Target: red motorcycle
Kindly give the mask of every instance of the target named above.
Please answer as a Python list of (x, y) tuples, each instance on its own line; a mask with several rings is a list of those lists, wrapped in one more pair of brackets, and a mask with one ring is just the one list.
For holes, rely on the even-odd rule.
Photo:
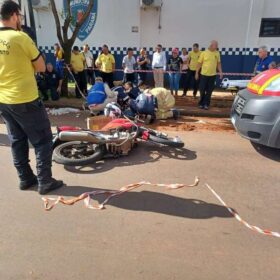
[(127, 118), (120, 118), (118, 119), (114, 119), (101, 129), (103, 131), (94, 131), (77, 127), (72, 127), (66, 126), (57, 128), (57, 132), (54, 136), (53, 141), (53, 160), (58, 163), (70, 166), (79, 166), (88, 165), (100, 160), (107, 155), (117, 157), (127, 155), (139, 141), (149, 141), (157, 144), (170, 146), (176, 148), (180, 148), (184, 147), (184, 144), (179, 137), (170, 137), (166, 134), (143, 126), (142, 125)]

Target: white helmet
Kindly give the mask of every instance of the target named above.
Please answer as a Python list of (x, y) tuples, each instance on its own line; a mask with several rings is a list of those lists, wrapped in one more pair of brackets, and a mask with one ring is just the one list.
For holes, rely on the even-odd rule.
[(104, 109), (104, 115), (108, 117), (115, 118), (120, 117), (122, 114), (122, 112), (120, 108), (116, 102), (111, 102), (113, 103), (108, 103)]

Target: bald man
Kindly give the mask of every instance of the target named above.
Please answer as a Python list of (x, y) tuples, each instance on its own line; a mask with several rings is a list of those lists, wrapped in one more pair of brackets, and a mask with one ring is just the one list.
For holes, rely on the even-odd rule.
[(208, 110), (210, 105), (212, 93), (214, 89), (216, 80), (217, 70), (219, 71), (220, 80), (223, 76), (222, 74), (222, 70), (220, 54), (218, 50), (218, 42), (213, 39), (210, 44), (209, 48), (201, 53), (198, 62), (195, 79), (198, 80), (199, 78), (199, 73), (201, 69), (200, 85), (199, 83), (200, 92), (200, 96), (199, 107), (202, 109)]

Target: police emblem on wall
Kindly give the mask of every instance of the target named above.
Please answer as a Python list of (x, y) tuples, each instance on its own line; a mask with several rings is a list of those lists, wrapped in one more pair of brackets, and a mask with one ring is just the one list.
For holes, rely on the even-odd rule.
[[(70, 0), (71, 14), (72, 12), (73, 19), (72, 19), (70, 27), (72, 31), (73, 31), (77, 22), (81, 21), (81, 20), (86, 12), (89, 4), (89, 0)], [(94, 1), (94, 3), (93, 7), (89, 16), (81, 27), (81, 28), (78, 34), (78, 39), (82, 41), (84, 41), (89, 35), (92, 31), (95, 25), (97, 17), (98, 0), (92, 0)], [(66, 13), (67, 7), (67, 0), (64, 0), (64, 10)]]

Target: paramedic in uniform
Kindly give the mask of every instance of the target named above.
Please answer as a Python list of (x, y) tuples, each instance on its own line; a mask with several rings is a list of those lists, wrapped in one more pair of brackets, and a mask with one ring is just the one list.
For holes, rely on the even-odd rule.
[[(30, 37), (21, 31), (21, 13), (19, 5), (12, 1), (4, 1), (0, 9), (0, 34), (1, 38), (0, 49), (0, 114), (6, 125), (11, 146), (14, 164), (17, 170), (20, 182), (19, 186), (22, 191), (38, 185), (38, 193), (43, 194), (63, 186), (63, 182), (53, 179), (51, 170), (52, 158), (52, 134), (48, 117), (45, 109), (39, 97), (34, 72), (44, 72), (46, 67), (43, 58)], [(34, 175), (29, 163), (29, 152), (28, 139), (34, 147), (37, 164), (37, 176)]]
[(202, 109), (208, 110), (210, 105), (212, 93), (214, 89), (215, 85), (217, 70), (218, 69), (220, 77), (221, 80), (223, 76), (222, 73), (221, 61), (220, 54), (218, 50), (218, 41), (213, 40), (207, 50), (203, 51), (199, 57), (195, 77), (197, 81), (199, 78), (199, 73), (201, 69), (200, 84), (199, 83), (200, 92), (200, 96), (199, 107)]

